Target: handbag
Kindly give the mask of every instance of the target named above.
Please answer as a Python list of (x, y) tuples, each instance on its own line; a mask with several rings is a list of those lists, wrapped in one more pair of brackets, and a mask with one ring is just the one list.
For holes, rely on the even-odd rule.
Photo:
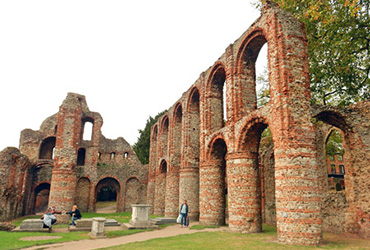
[(176, 223), (181, 223), (181, 214), (179, 214), (176, 221), (178, 222)]

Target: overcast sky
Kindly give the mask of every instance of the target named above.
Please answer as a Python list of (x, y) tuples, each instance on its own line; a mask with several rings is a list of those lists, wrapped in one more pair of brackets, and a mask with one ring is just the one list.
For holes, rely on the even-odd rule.
[(144, 128), (148, 118), (172, 106), (196, 80), (202, 72), (208, 69), (224, 52), (228, 45), (234, 42), (258, 17), (260, 13), (251, 4), (252, 0), (189, 0), (185, 1), (163, 0), (136, 0), (74, 1), (33, 0), (29, 1), (5, 0), (0, 2), (0, 106), (1, 110), (0, 133), (0, 151), (8, 146), (19, 147), (20, 132), (27, 128), (38, 130), (42, 122), (48, 117), (56, 113), (69, 92), (85, 95), (90, 111), (100, 113), (104, 120), (102, 131), (105, 137), (112, 139), (122, 136), (132, 145), (136, 142), (139, 135), (138, 130)]

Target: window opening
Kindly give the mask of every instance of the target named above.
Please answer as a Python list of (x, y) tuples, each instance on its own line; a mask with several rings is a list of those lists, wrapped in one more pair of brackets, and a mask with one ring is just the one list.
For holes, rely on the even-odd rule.
[(93, 124), (92, 122), (88, 121), (87, 120), (84, 124), (83, 136), (83, 140), (88, 140), (86, 141), (92, 140)]
[(257, 103), (257, 107), (259, 107), (263, 106), (268, 103), (270, 99), (269, 78), (268, 64), (267, 51), (268, 46), (266, 42), (259, 52), (256, 62), (255, 66), (256, 74), (256, 78), (255, 82), (256, 82)]
[(86, 151), (84, 148), (80, 148), (78, 151), (77, 164), (79, 166), (83, 166), (85, 165), (85, 161)]

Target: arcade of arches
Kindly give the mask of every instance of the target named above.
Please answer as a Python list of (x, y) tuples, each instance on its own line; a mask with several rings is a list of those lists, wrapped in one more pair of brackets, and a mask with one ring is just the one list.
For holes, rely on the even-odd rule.
[[(182, 202), (186, 198), (190, 207), (190, 218), (203, 224), (220, 225), (227, 224), (232, 231), (247, 233), (261, 232), (263, 223), (275, 224), (278, 229), (278, 238), (281, 243), (315, 245), (321, 241), (323, 231), (356, 233), (364, 237), (370, 237), (370, 172), (368, 164), (370, 157), (370, 125), (369, 102), (364, 102), (348, 108), (336, 108), (324, 106), (311, 106), (307, 44), (303, 25), (289, 14), (280, 9), (274, 3), (269, 3), (262, 11), (260, 17), (243, 35), (227, 48), (225, 52), (209, 69), (202, 73), (197, 80), (167, 112), (152, 126), (148, 186), (147, 196), (155, 214), (175, 217)], [(260, 50), (266, 43), (268, 52), (269, 98), (265, 105), (257, 105), (255, 65)], [(329, 162), (334, 157), (338, 157), (342, 162)], [(338, 145), (331, 151), (331, 144)]]

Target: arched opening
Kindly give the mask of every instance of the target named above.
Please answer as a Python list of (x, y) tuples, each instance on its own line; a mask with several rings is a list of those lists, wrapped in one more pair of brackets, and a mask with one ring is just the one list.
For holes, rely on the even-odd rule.
[(86, 152), (85, 148), (80, 148), (78, 149), (77, 164), (79, 166), (84, 166), (85, 164), (85, 160)]
[(126, 186), (125, 205), (125, 212), (131, 212), (132, 210), (131, 204), (141, 204), (142, 200), (141, 195), (141, 185), (138, 179), (136, 178), (131, 178), (126, 182)]
[(120, 185), (118, 181), (116, 179), (107, 177), (99, 181), (99, 182), (96, 187), (95, 191), (96, 197), (96, 211), (98, 212), (117, 211), (119, 202), (120, 192)]
[(318, 122), (317, 126), (324, 134), (323, 138), (318, 141), (319, 148), (321, 147), (322, 156), (320, 164), (321, 168), (321, 181), (320, 186), (323, 192), (321, 209), (322, 217), (322, 227), (324, 231), (339, 233), (343, 233), (351, 222), (355, 216), (348, 212), (349, 208), (353, 203), (349, 198), (353, 191), (354, 182), (353, 175), (353, 170), (351, 163), (349, 148), (346, 148), (346, 136), (350, 136), (348, 131), (351, 131), (344, 118), (338, 113), (330, 111), (322, 111), (315, 118), (325, 123)]
[(45, 139), (44, 139), (42, 143), (41, 143), (39, 155), (39, 159), (53, 159), (54, 157), (54, 151), (56, 140), (56, 138), (54, 137), (49, 137)]
[(130, 153), (126, 152), (124, 154), (124, 158), (123, 156), (124, 160), (127, 160), (129, 155), (129, 154)]
[(345, 154), (343, 143), (342, 133), (339, 129), (333, 128), (330, 133), (326, 141), (325, 149), (326, 153), (327, 164), (328, 176), (328, 189), (330, 190), (341, 191), (345, 189), (345, 183), (344, 179), (345, 171), (344, 152)]
[(178, 170), (180, 166), (181, 154), (182, 133), (182, 117), (183, 113), (181, 105), (178, 105), (175, 110), (174, 117), (173, 137), (173, 142), (174, 150), (173, 154), (172, 167), (177, 170)]
[(162, 121), (161, 132), (161, 144), (162, 148), (161, 152), (163, 152), (163, 157), (166, 157), (168, 150), (168, 140), (169, 124), (169, 120), (167, 116), (165, 116)]
[[(234, 160), (232, 171), (229, 171), (231, 180), (234, 178), (242, 178), (239, 185), (229, 183), (229, 190), (230, 196), (234, 199), (229, 199), (230, 209), (230, 226), (249, 233), (256, 233), (262, 231), (262, 223), (272, 224), (276, 225), (276, 217), (275, 166), (273, 141), (271, 133), (263, 119), (259, 118), (246, 124), (241, 141), (240, 147), (241, 151), (237, 164)], [(241, 202), (244, 205), (241, 207), (236, 204)], [(236, 193), (240, 191), (243, 195)]]
[(37, 213), (43, 213), (47, 210), (48, 206), (50, 189), (50, 183), (41, 183), (35, 188), (34, 193), (35, 200), (34, 203), (34, 212)]
[[(242, 46), (239, 55), (239, 63), (238, 67), (241, 92), (237, 102), (246, 109), (238, 115), (241, 116), (267, 103), (270, 97), (270, 91), (268, 75), (269, 75), (268, 68), (263, 66), (267, 64), (267, 60), (265, 55), (261, 55), (261, 57), (256, 65), (257, 59), (261, 51), (267, 55), (268, 47), (267, 41), (262, 32), (259, 29), (250, 35)], [(256, 66), (258, 67), (258, 71), (262, 70), (262, 75), (256, 75)], [(262, 48), (267, 44), (266, 48)]]
[(86, 118), (82, 120), (83, 125), (82, 126), (82, 132), (83, 136), (82, 139), (86, 141), (91, 141), (93, 137), (93, 131), (94, 123), (93, 119), (89, 118)]
[(185, 140), (183, 144), (186, 149), (184, 152), (184, 165), (180, 168), (179, 201), (187, 200), (188, 204), (192, 207), (192, 212), (193, 213), (189, 214), (191, 220), (199, 220), (199, 169), (200, 147), (200, 94), (198, 89), (194, 87), (191, 91), (189, 96), (189, 100), (187, 108), (186, 122), (188, 126), (186, 131)]
[(210, 123), (211, 133), (223, 127), (226, 120), (226, 83), (225, 85), (226, 77), (226, 73), (224, 68), (222, 65), (218, 65), (213, 71), (210, 82), (210, 94), (209, 99), (210, 111), (209, 117), (211, 124)]
[(183, 111), (181, 103), (177, 103), (174, 110), (173, 117), (172, 130), (171, 137), (172, 147), (170, 146), (171, 151), (170, 152), (171, 155), (169, 165), (166, 172), (169, 172), (166, 176), (165, 215), (163, 216), (167, 217), (175, 217), (178, 215), (179, 195), (179, 174), (181, 158), (182, 131)]
[(255, 64), (256, 72), (256, 81), (255, 79), (256, 90), (257, 108), (261, 107), (268, 103), (270, 99), (269, 77), (268, 64), (267, 52), (268, 48), (268, 43), (265, 43), (260, 50)]
[(154, 213), (158, 215), (164, 215), (165, 210), (166, 192), (166, 188), (167, 168), (167, 163), (164, 159), (160, 162), (159, 166), (159, 170), (158, 168), (156, 177), (155, 198), (155, 204)]
[(166, 174), (167, 172), (167, 164), (165, 160), (162, 160), (160, 167), (160, 173), (162, 174)]
[(210, 171), (209, 173), (204, 173), (207, 177), (208, 182), (213, 183), (210, 185), (205, 185), (201, 183), (202, 187), (201, 191), (209, 193), (209, 196), (205, 197), (206, 201), (210, 207), (213, 206), (212, 211), (210, 210), (205, 212), (210, 218), (203, 218), (203, 221), (207, 222), (207, 224), (222, 225), (228, 224), (228, 190), (227, 179), (226, 162), (225, 157), (227, 152), (227, 148), (226, 144), (224, 140), (219, 138), (214, 141), (211, 147), (211, 151), (210, 164), (209, 169), (202, 169), (201, 171)]

